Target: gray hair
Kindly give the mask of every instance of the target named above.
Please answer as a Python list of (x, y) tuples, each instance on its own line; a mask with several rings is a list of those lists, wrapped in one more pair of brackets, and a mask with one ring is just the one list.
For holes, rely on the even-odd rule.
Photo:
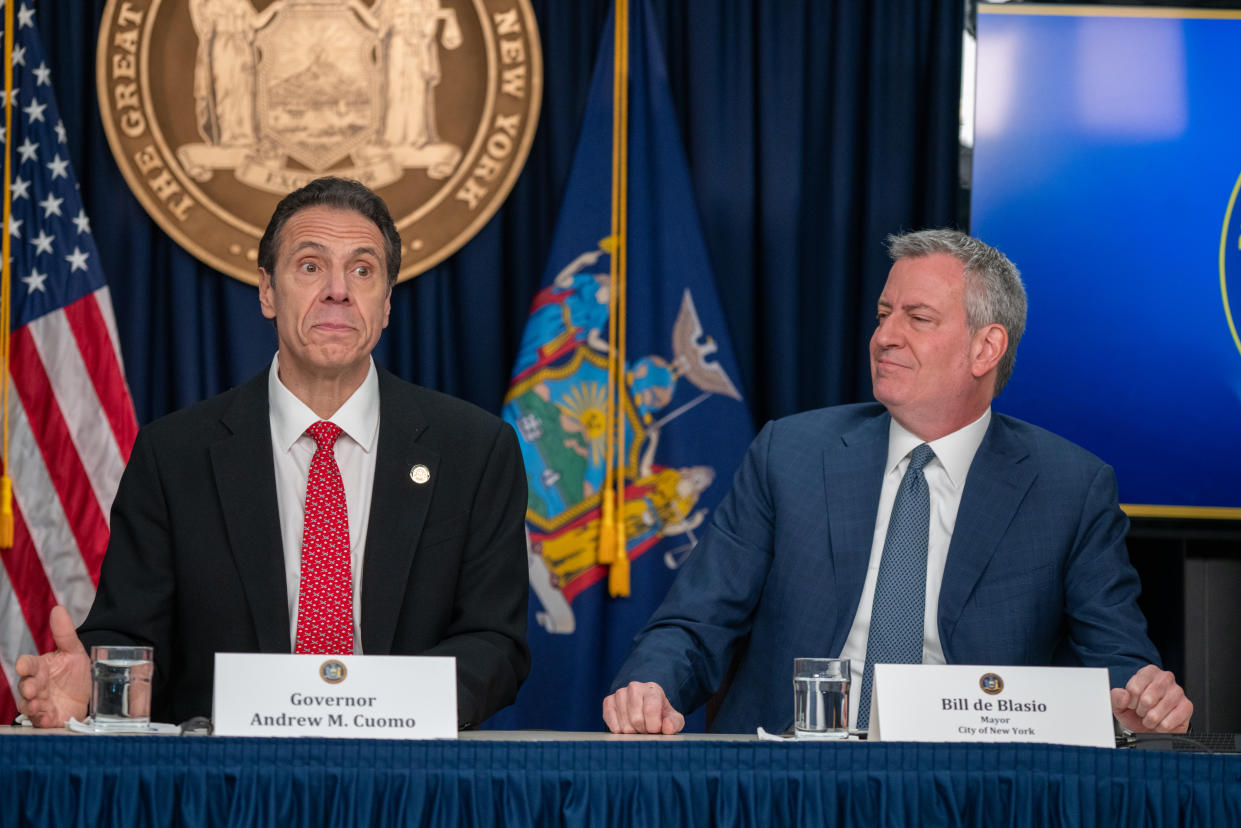
[(964, 303), (969, 331), (973, 333), (990, 324), (1000, 324), (1008, 332), (1008, 346), (997, 367), (994, 395), (998, 395), (1012, 375), (1017, 347), (1025, 328), (1027, 309), (1027, 300), (1018, 269), (1003, 253), (981, 241), (958, 231), (946, 229), (931, 229), (887, 237), (888, 251), (893, 262), (909, 258), (919, 258), (941, 253), (954, 257), (964, 265), (965, 289)]

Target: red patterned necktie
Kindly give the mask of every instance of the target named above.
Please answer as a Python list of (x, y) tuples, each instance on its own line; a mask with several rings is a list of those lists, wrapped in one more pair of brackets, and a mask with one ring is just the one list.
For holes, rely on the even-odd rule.
[(332, 423), (320, 420), (309, 427), (306, 432), (316, 440), (317, 448), (310, 464), (305, 503), (298, 608), (296, 652), (316, 654), (349, 654), (353, 652), (352, 587), (347, 510), (342, 478), (334, 454), (334, 443), (343, 430)]

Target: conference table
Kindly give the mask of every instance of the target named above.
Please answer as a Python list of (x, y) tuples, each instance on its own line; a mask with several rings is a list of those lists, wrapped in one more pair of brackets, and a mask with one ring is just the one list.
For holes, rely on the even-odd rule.
[(408, 825), (682, 825), (1049, 826), (1241, 825), (1241, 755), (1067, 747), (1038, 744), (807, 742), (763, 742), (750, 735), (617, 736), (591, 733), (475, 731), (454, 740), (406, 741), (198, 736), (99, 736), (9, 727), (0, 731), (0, 824), (49, 826)]

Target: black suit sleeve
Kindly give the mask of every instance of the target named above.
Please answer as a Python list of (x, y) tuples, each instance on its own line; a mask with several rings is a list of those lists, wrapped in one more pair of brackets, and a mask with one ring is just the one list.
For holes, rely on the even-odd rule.
[(451, 620), (439, 643), (424, 655), (453, 656), (457, 659), (459, 724), (463, 728), (474, 726), (513, 701), (530, 668), (530, 657), (525, 638), (529, 589), (524, 521), (527, 499), (526, 479), (514, 431), (507, 424), (499, 423), (469, 511), (467, 536), (456, 583)]
[(172, 672), (172, 625), (175, 581), (169, 549), (171, 544), (167, 505), (152, 441), (146, 431), (140, 431), (118, 489), (111, 513), (111, 530), (107, 554), (104, 559), (96, 597), (88, 616), (78, 631), (84, 645), (124, 643), (148, 644), (154, 646), (156, 666), (154, 693), (157, 700), (163, 693), (163, 686)]

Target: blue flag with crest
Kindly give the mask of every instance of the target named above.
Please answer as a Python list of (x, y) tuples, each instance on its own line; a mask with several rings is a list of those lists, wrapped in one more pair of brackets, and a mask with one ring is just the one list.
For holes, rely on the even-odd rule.
[(531, 596), (528, 632), (534, 665), (515, 706), (492, 717), (487, 727), (587, 730), (601, 729), (601, 702), (637, 631), (658, 605), (725, 493), (753, 432), (702, 237), (657, 35), (644, 1), (618, 0), (602, 38), (587, 108), (542, 287), (534, 299), (502, 414), (518, 433), (529, 484), (527, 526)]

